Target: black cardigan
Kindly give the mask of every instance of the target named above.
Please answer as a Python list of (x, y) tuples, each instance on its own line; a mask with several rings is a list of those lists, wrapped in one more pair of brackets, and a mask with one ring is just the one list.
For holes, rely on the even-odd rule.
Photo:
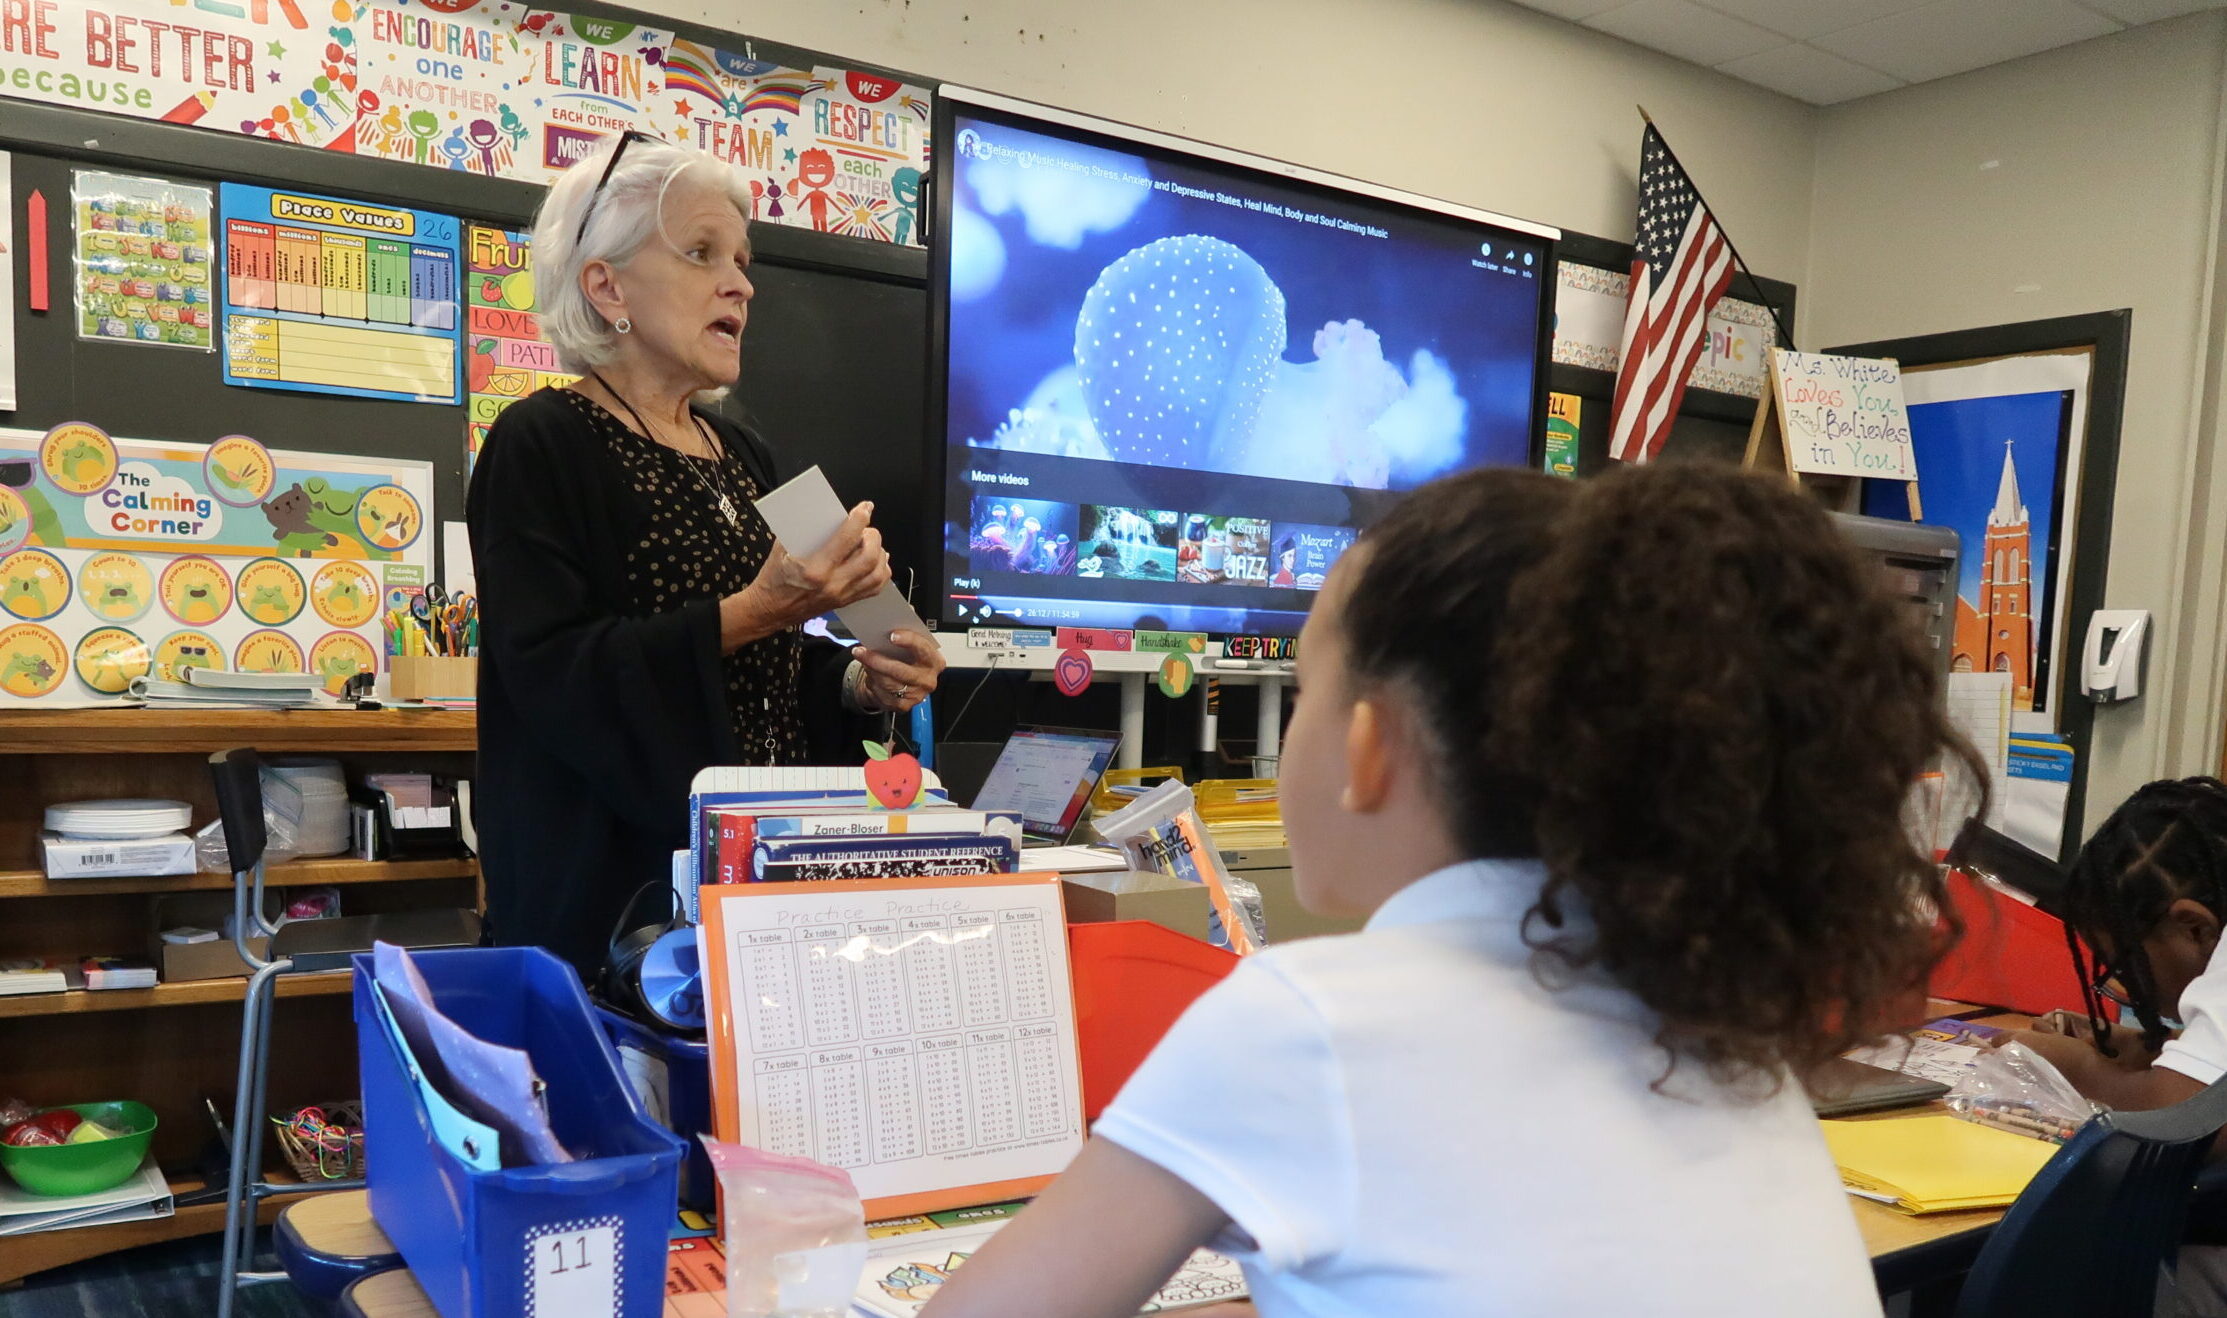
[[(474, 810), (493, 937), (499, 944), (546, 946), (592, 980), (625, 903), (643, 884), (669, 877), (671, 852), (687, 847), (687, 790), (698, 769), (738, 762), (724, 690), (718, 599), (705, 598), (653, 616), (623, 616), (625, 553), (639, 541), (648, 514), (614, 456), (571, 405), (544, 390), (505, 409), (492, 428), (472, 479), (466, 508), (482, 620)], [(865, 722), (842, 712), (841, 681), (849, 656), (844, 647), (807, 638), (800, 695), (813, 760), (855, 759)], [(773, 457), (754, 434), (700, 411), (763, 491), (777, 484)], [(648, 919), (670, 908), (645, 898)]]

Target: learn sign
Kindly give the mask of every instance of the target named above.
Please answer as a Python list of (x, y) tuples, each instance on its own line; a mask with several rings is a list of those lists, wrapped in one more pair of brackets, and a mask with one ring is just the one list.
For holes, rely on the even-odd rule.
[(1917, 479), (1909, 419), (1904, 400), (1899, 366), (1895, 361), (1803, 353), (1780, 349), (1772, 354), (1772, 384), (1781, 419), (1790, 469), (1804, 473), (1910, 481)]

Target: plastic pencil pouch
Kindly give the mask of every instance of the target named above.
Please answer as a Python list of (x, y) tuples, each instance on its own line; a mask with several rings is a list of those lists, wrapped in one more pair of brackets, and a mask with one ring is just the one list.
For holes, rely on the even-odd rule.
[(1229, 874), (1220, 863), (1219, 854), (1199, 816), (1191, 788), (1172, 779), (1157, 786), (1120, 811), (1096, 822), (1096, 829), (1109, 844), (1121, 847), (1133, 869), (1155, 872), (1204, 885), (1231, 951), (1247, 956), (1267, 943), (1261, 894), (1251, 882)]
[(705, 1138), (701, 1137), (720, 1185), (727, 1272), (728, 1318), (845, 1318), (867, 1260), (867, 1238), (861, 1200), (849, 1173), (805, 1158), (785, 1156)]

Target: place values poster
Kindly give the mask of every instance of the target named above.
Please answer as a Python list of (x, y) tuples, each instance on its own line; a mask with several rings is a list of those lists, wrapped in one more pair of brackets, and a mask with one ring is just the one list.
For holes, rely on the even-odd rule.
[(73, 421), (42, 432), (0, 428), (0, 461), (27, 474), (25, 484), (0, 486), (0, 708), (27, 703), (47, 708), (116, 701), (137, 677), (177, 680), (192, 666), (267, 672), (315, 672), (334, 691), (354, 673), (377, 671), (385, 581), (398, 567), (423, 572), (431, 562), (431, 463), (271, 450), (250, 435), (226, 435), (206, 445), (114, 438), (92, 425)]
[(529, 234), (478, 225), (466, 229), (466, 373), (470, 402), (467, 415), (467, 470), (474, 466), (495, 418), (512, 403), (541, 388), (568, 385), (575, 377), (560, 371), (554, 347), (541, 340)]
[(458, 289), (460, 223), (452, 216), (225, 182), (222, 195), (224, 210), (224, 380), (228, 384), (441, 404), (460, 404)]
[(73, 174), (74, 266), (77, 325), (79, 337), (210, 350), (214, 341), (211, 266), (211, 193), (206, 189), (163, 180), (80, 170)]

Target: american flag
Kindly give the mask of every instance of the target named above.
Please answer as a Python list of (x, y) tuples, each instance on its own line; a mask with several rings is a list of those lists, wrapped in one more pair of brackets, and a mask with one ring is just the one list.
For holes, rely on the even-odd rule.
[(1622, 335), (1622, 358), (1612, 406), (1611, 456), (1623, 462), (1645, 462), (1657, 455), (1669, 433), (1694, 364), (1706, 340), (1706, 318), (1729, 284), (1735, 259), (1726, 238), (1652, 122), (1643, 135), (1639, 200), (1629, 302)]

